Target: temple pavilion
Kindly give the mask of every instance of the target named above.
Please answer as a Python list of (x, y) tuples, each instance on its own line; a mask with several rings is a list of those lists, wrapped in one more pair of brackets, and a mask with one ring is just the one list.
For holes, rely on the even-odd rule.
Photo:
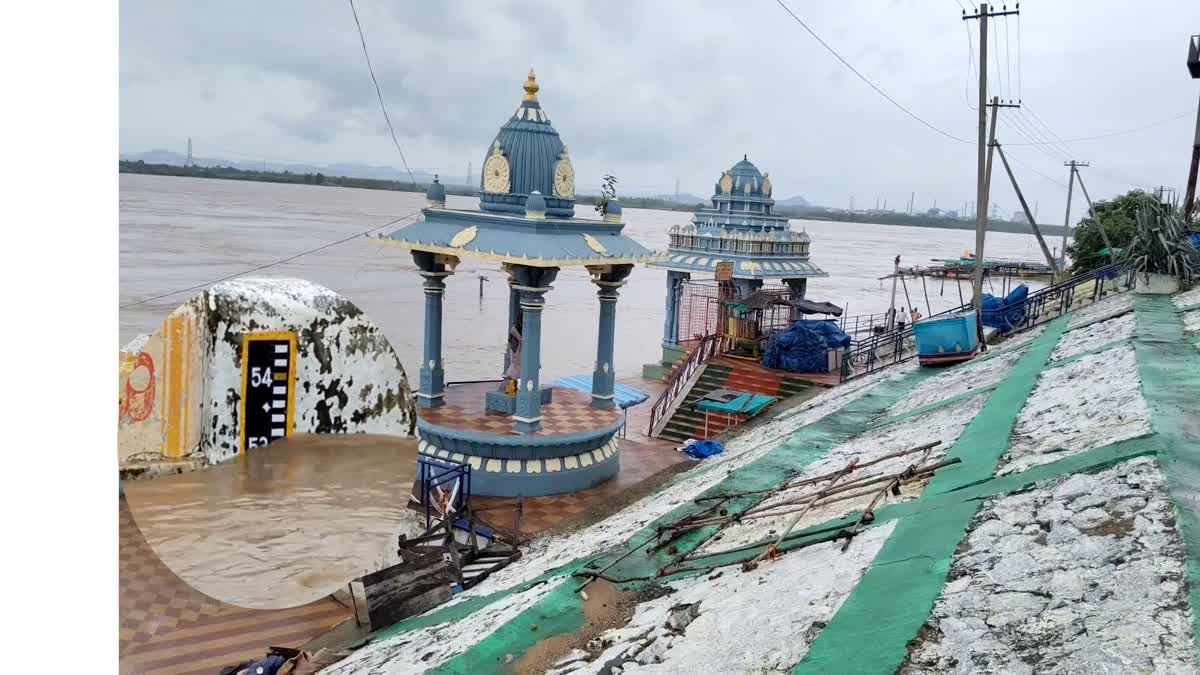
[[(685, 353), (680, 343), (693, 338), (680, 323), (681, 304), (686, 284), (695, 275), (714, 276), (721, 267), (729, 277), (735, 299), (749, 297), (769, 282), (781, 282), (788, 290), (787, 295), (792, 302), (804, 300), (808, 278), (829, 276), (809, 260), (810, 237), (807, 233), (792, 231), (786, 216), (775, 213), (771, 179), (745, 157), (717, 179), (710, 207), (699, 208), (688, 225), (672, 227), (669, 231), (669, 246), (666, 259), (651, 266), (667, 270), (666, 299), (663, 339), (663, 365), (670, 365)], [(661, 370), (661, 366), (651, 365), (646, 372)]]
[[(478, 209), (447, 209), (444, 188), (436, 179), (427, 192), (428, 204), (418, 221), (391, 234), (386, 243), (409, 249), (424, 281), (425, 304), (423, 357), (417, 396), (420, 449), (424, 456), (471, 466), (471, 492), (494, 496), (537, 496), (577, 491), (611, 478), (619, 469), (618, 433), (624, 418), (614, 405), (614, 333), (618, 292), (635, 265), (655, 260), (651, 252), (624, 234), (620, 202), (610, 199), (602, 221), (575, 217), (575, 173), (568, 151), (538, 99), (539, 86), (531, 69), (519, 105), (488, 146), (481, 174)], [(509, 276), (509, 345), (505, 352), (502, 383), (446, 387), (442, 331), (445, 282), (464, 256), (500, 263)], [(562, 268), (583, 268), (592, 276), (600, 305), (596, 356), (590, 395), (542, 386), (540, 378), (541, 325), (544, 297)]]

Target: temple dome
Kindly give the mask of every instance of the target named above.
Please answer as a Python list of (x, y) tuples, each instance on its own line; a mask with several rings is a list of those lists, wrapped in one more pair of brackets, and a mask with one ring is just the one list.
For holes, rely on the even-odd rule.
[(763, 175), (755, 165), (747, 159), (748, 155), (744, 155), (743, 160), (739, 161), (728, 172), (736, 177), (753, 178), (761, 181)]
[(574, 216), (575, 182), (574, 169), (564, 144), (540, 105), (537, 94), (540, 88), (532, 68), (524, 85), (525, 94), (519, 106), (488, 147), (481, 173), (480, 192), (480, 208), (485, 211), (524, 214), (526, 201), (531, 193), (540, 192), (545, 200), (547, 216), (570, 217)]
[(751, 196), (765, 198), (770, 198), (771, 190), (769, 176), (763, 173), (744, 155), (742, 160), (737, 162), (728, 170), (722, 173), (715, 186), (714, 195), (728, 194), (736, 196)]

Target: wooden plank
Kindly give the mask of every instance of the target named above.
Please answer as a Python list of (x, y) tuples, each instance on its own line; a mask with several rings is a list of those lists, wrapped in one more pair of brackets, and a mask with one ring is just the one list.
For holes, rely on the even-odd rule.
[(376, 630), (395, 623), (404, 618), (418, 614), (449, 600), (451, 594), (450, 585), (453, 579), (441, 554), (433, 553), (420, 556), (366, 576), (362, 578), (367, 605), (367, 611), (372, 630)]

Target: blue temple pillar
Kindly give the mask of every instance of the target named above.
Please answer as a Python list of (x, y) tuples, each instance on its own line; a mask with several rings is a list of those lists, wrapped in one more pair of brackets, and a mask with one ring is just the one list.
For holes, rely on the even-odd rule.
[(670, 346), (678, 343), (680, 303), (683, 287), (683, 282), (690, 278), (690, 274), (686, 272), (667, 271), (667, 280), (666, 305), (665, 307), (663, 345)]
[(458, 261), (422, 251), (413, 251), (413, 258), (424, 280), (425, 307), (423, 360), (421, 365), (419, 389), (416, 394), (418, 408), (435, 408), (444, 405), (444, 366), (442, 356), (443, 301), (445, 288), (445, 277), (453, 273), (451, 266)]
[(602, 268), (589, 268), (593, 275), (593, 282), (599, 287), (598, 294), (600, 305), (596, 363), (592, 378), (592, 407), (600, 409), (612, 409), (616, 407), (614, 400), (615, 378), (614, 350), (615, 344), (616, 306), (619, 290), (632, 270), (632, 265), (615, 265)]
[[(513, 327), (521, 310), (520, 305), (520, 291), (515, 288), (510, 278), (509, 287), (509, 298), (507, 330), (505, 334), (506, 344)], [(502, 374), (508, 374), (511, 364), (511, 354), (507, 346), (504, 351), (504, 363)]]
[[(792, 279), (785, 279), (784, 282), (787, 286), (789, 290), (789, 299), (794, 302), (805, 298), (807, 283), (807, 278), (796, 278)], [(799, 311), (794, 308), (791, 311), (791, 320), (796, 321), (800, 319), (801, 315)]]
[(543, 394), (540, 384), (540, 360), (541, 316), (544, 305), (544, 294), (551, 289), (550, 285), (558, 272), (558, 268), (541, 268), (513, 265), (510, 269), (512, 287), (520, 293), (520, 306), (522, 322), (520, 381), (517, 388), (514, 418), (517, 430), (523, 433), (535, 433), (541, 429)]

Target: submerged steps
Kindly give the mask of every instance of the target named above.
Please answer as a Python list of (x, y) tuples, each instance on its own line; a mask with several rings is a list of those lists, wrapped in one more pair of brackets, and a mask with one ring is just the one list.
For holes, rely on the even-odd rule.
[(717, 389), (725, 388), (784, 399), (806, 391), (817, 385), (795, 378), (773, 372), (749, 363), (742, 366), (726, 361), (707, 363), (704, 371), (662, 430), (659, 437), (681, 444), (689, 439), (702, 439), (714, 436), (737, 424), (719, 415), (710, 415), (708, 419), (708, 433), (705, 435), (705, 414), (691, 408), (703, 396)]

